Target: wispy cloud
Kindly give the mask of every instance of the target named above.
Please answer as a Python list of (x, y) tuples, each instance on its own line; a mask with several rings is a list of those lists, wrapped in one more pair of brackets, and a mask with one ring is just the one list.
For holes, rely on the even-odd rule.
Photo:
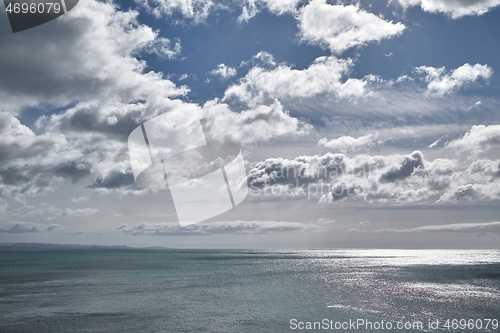
[(73, 198), (72, 197), (72, 202), (77, 203), (82, 203), (88, 201), (90, 198), (87, 196), (81, 196), (83, 197)]
[(136, 225), (130, 227), (125, 224), (117, 228), (124, 233), (134, 235), (160, 235), (164, 236), (185, 235), (199, 235), (222, 234), (271, 234), (297, 232), (316, 232), (325, 228), (320, 225), (326, 223), (321, 223), (317, 224), (279, 221), (218, 221), (220, 222), (200, 223), (194, 224), (184, 227), (180, 227), (179, 223), (144, 223)]
[(17, 221), (11, 221), (7, 222), (0, 222), (0, 232), (5, 233), (40, 233), (45, 232), (60, 231), (64, 229), (62, 225), (56, 224), (51, 224), (47, 225), (38, 223)]
[(367, 151), (375, 145), (376, 141), (377, 135), (372, 134), (368, 134), (357, 138), (349, 136), (344, 136), (334, 139), (328, 140), (324, 138), (318, 141), (318, 145), (322, 147), (330, 149), (332, 151), (339, 151), (343, 153), (350, 152), (363, 151)]
[(456, 232), (479, 233), (493, 233), (500, 234), (500, 222), (488, 222), (486, 223), (464, 223), (441, 225), (429, 225), (415, 228), (407, 229), (382, 229), (374, 232), (395, 233), (419, 233), (442, 232)]
[(77, 217), (86, 216), (90, 216), (98, 214), (100, 210), (93, 208), (89, 207), (85, 208), (66, 208), (64, 209), (55, 207), (52, 205), (42, 204), (36, 207), (31, 205), (25, 205), (15, 210), (11, 214), (12, 216), (33, 217), (41, 216), (48, 220), (51, 220), (59, 217), (66, 216)]

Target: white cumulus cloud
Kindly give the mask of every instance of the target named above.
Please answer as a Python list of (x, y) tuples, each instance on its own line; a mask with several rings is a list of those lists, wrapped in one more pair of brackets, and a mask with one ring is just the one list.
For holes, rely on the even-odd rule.
[(396, 23), (387, 21), (371, 13), (365, 11), (354, 5), (333, 5), (327, 4), (325, 0), (313, 0), (301, 9), (299, 17), (301, 36), (303, 40), (329, 48), (333, 53), (341, 53), (347, 49), (401, 34), (406, 27), (400, 22)]
[(279, 15), (287, 13), (294, 14), (296, 13), (298, 4), (302, 1), (300, 0), (247, 0), (243, 2), (242, 12), (238, 18), (238, 22), (246, 22), (252, 18), (264, 9), (268, 10), (272, 13)]
[(180, 14), (183, 18), (192, 20), (195, 24), (200, 23), (205, 21), (215, 6), (213, 1), (209, 0), (134, 0), (140, 5), (153, 15), (158, 18), (164, 17), (169, 18), (176, 14)]
[(159, 37), (154, 40), (150, 41), (146, 46), (144, 50), (148, 53), (152, 54), (156, 54), (159, 58), (164, 59), (174, 59), (178, 57), (181, 53), (182, 48), (181, 43), (179, 39), (175, 40), (174, 46), (168, 38)]
[(347, 80), (343, 80), (353, 66), (352, 60), (344, 60), (329, 56), (331, 57), (319, 57), (307, 68), (302, 70), (294, 69), (286, 65), (281, 65), (272, 69), (267, 69), (257, 66), (253, 67), (238, 83), (229, 87), (225, 92), (223, 101), (229, 101), (232, 99), (236, 99), (250, 106), (255, 106), (261, 104), (271, 103), (276, 99), (281, 100), (297, 98), (311, 98), (316, 95), (326, 93), (333, 94), (340, 98), (360, 97), (366, 94), (365, 86), (368, 82), (364, 79), (347, 78)]
[(207, 136), (209, 140), (222, 141), (231, 141), (240, 144), (250, 144), (262, 141), (266, 141), (273, 138), (285, 136), (301, 136), (307, 134), (312, 130), (312, 126), (290, 116), (283, 108), (280, 102), (276, 101), (270, 105), (261, 105), (251, 109), (245, 110), (239, 113), (232, 112), (228, 105), (217, 100), (206, 102), (201, 111), (201, 116), (204, 121), (204, 125)]
[(450, 16), (455, 19), (469, 15), (481, 15), (500, 5), (500, 0), (396, 0), (405, 8), (415, 6), (420, 6), (424, 11), (434, 13), (443, 13)]
[(487, 151), (493, 149), (500, 150), (500, 125), (492, 125), (486, 126), (482, 125), (478, 125), (472, 127), (464, 136), (458, 139), (452, 141), (448, 143), (447, 147), (467, 152), (471, 154), (475, 154), (479, 152)]
[(220, 76), (222, 78), (229, 78), (235, 76), (237, 73), (236, 69), (232, 67), (224, 65), (223, 63), (218, 65), (217, 69), (215, 69), (213, 70), (209, 73), (216, 76)]
[(438, 95), (443, 95), (456, 90), (468, 83), (474, 82), (480, 78), (489, 79), (493, 73), (493, 70), (488, 66), (479, 64), (471, 65), (467, 63), (455, 69), (448, 74), (446, 74), (444, 68), (437, 68), (426, 66), (421, 66), (416, 68), (417, 72), (425, 74), (425, 81), (428, 82), (427, 88), (430, 93)]

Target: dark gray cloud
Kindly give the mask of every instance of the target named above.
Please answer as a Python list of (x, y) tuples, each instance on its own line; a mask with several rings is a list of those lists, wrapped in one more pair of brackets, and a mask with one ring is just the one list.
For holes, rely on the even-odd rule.
[[(184, 86), (178, 87), (161, 73), (150, 71), (145, 62), (137, 57), (143, 52), (171, 58), (181, 53), (180, 40), (174, 44), (137, 20), (138, 12), (118, 10), (112, 3), (89, 0), (80, 3), (68, 14), (38, 28), (31, 29), (29, 34), (0, 34), (0, 43), (9, 47), (0, 49), (0, 101), (0, 181), (3, 186), (0, 195), (20, 200), (51, 191), (66, 182), (76, 183), (94, 174), (90, 188), (135, 191), (136, 187), (131, 176), (126, 137), (141, 123), (161, 114), (188, 105), (177, 98), (186, 95), (189, 89)], [(213, 139), (233, 139), (250, 143), (284, 135), (307, 134), (308, 127), (288, 115), (278, 102), (272, 106), (263, 106), (240, 114), (233, 112), (223, 103), (214, 102), (198, 108), (205, 121), (208, 136)], [(39, 117), (30, 128), (22, 124), (23, 111), (33, 109), (50, 111), (56, 109), (58, 113), (47, 113)]]
[(69, 178), (74, 183), (78, 182), (81, 179), (91, 174), (91, 170), (92, 168), (91, 164), (85, 161), (70, 161), (59, 164), (53, 170), (54, 174), (58, 176), (62, 176), (65, 178)]
[(142, 84), (160, 85), (164, 90), (159, 93), (159, 97), (186, 93), (185, 89), (177, 89), (173, 83), (167, 80), (162, 80), (161, 75), (151, 73), (144, 77), (142, 73), (146, 64), (137, 60), (134, 55), (141, 50), (150, 47), (151, 42), (157, 39), (157, 34), (148, 26), (139, 24), (136, 19), (139, 13), (118, 11), (112, 3), (90, 0), (81, 2), (72, 11), (60, 18), (21, 34), (1, 34), (0, 43), (10, 46), (0, 49), (0, 90), (3, 103), (0, 109), (8, 107), (15, 109), (27, 105), (36, 105), (40, 101), (58, 106), (63, 106), (76, 101), (103, 101), (111, 99), (119, 100), (136, 98), (147, 89), (140, 88)]
[(497, 176), (499, 161), (487, 159), (470, 160), (465, 163), (456, 159), (436, 159), (432, 161), (426, 160), (422, 152), (416, 151), (407, 155), (374, 156), (363, 154), (352, 156), (328, 153), (323, 155), (301, 156), (292, 160), (280, 158), (272, 158), (256, 164), (249, 171), (247, 182), (255, 196), (262, 194), (280, 196), (318, 198), (321, 203), (335, 202), (349, 200), (362, 200), (375, 204), (385, 204), (389, 202), (399, 202), (403, 203), (422, 202), (493, 201), (500, 200), (500, 182)]
[[(112, 3), (89, 0), (80, 3), (75, 9), (63, 16), (42, 26), (31, 29), (29, 33), (0, 34), (0, 44), (9, 46), (0, 49), (0, 100), (0, 179), (1, 186), (0, 195), (23, 201), (25, 197), (50, 192), (65, 182), (76, 183), (93, 174), (102, 175), (96, 182), (105, 187), (119, 187), (120, 174), (124, 175), (125, 186), (129, 186), (128, 169), (127, 135), (142, 121), (185, 103), (170, 98), (183, 95), (189, 90), (185, 87), (178, 87), (159, 73), (146, 70), (146, 63), (137, 59), (137, 54), (143, 51), (159, 54), (170, 54), (169, 41), (161, 37), (149, 27), (136, 21), (138, 13), (121, 11)], [(57, 113), (42, 116), (29, 128), (20, 122), (24, 111), (34, 109), (45, 110), (58, 109)], [(176, 43), (176, 53), (180, 50)]]
[[(261, 188), (265, 186), (271, 186), (276, 184), (283, 185), (301, 185), (328, 179), (337, 178), (348, 171), (346, 163), (346, 156), (342, 154), (334, 154), (328, 153), (321, 156), (303, 156), (290, 160), (279, 158), (271, 158), (259, 163), (255, 164), (248, 174), (247, 180), (248, 186)], [(360, 165), (361, 169), (365, 165)]]
[(391, 169), (380, 176), (380, 182), (393, 182), (405, 179), (412, 175), (414, 171), (418, 168), (424, 168), (423, 159), (421, 152), (413, 152), (411, 155), (404, 158), (400, 165), (395, 168)]
[(118, 171), (113, 171), (108, 174), (103, 176), (99, 176), (87, 187), (92, 188), (100, 188), (113, 189), (125, 187), (127, 188), (138, 189), (135, 182), (132, 172), (123, 173)]
[(14, 197), (25, 194), (33, 194), (51, 191), (61, 180), (67, 180), (75, 183), (91, 174), (95, 156), (82, 153), (83, 149), (79, 149), (79, 143), (69, 142), (62, 134), (48, 133), (37, 136), (28, 128), (20, 123), (18, 119), (9, 114), (0, 112), (0, 122), (2, 129), (0, 133), (0, 182), (4, 185), (0, 191), (2, 195)]

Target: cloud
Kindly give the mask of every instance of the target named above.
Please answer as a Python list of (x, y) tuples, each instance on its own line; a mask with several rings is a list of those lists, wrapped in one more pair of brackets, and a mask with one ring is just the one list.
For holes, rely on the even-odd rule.
[[(141, 55), (145, 53), (155, 54), (166, 60), (180, 57), (181, 41), (159, 37), (159, 32), (137, 21), (139, 12), (120, 10), (110, 2), (88, 0), (63, 17), (50, 23), (57, 27), (56, 32), (40, 38), (38, 30), (14, 37), (8, 34), (0, 36), (2, 43), (13, 47), (0, 52), (0, 98), (0, 196), (22, 200), (26, 197), (46, 194), (65, 184), (81, 182), (100, 192), (139, 193), (132, 179), (126, 142), (127, 135), (142, 122), (165, 112), (188, 105), (181, 100), (190, 90), (184, 86), (177, 86), (161, 73), (151, 71)], [(414, 101), (415, 94), (401, 92), (401, 103), (396, 103), (391, 95), (370, 95), (374, 77), (348, 78), (354, 66), (353, 61), (329, 56), (317, 58), (310, 66), (299, 70), (289, 64), (279, 63), (269, 53), (259, 52), (252, 60), (254, 66), (248, 74), (227, 90), (223, 100), (213, 100), (200, 107), (195, 105), (203, 119), (208, 139), (220, 141), (231, 141), (246, 145), (265, 142), (280, 137), (291, 139), (303, 138), (315, 129), (297, 116), (298, 112), (314, 112), (315, 108), (322, 112), (315, 120), (333, 116), (328, 120), (343, 126), (342, 118), (389, 119), (386, 124), (394, 125), (391, 116), (416, 117), (429, 111), (421, 100)], [(376, 202), (432, 200), (452, 201), (471, 200), (495, 200), (498, 180), (495, 161), (485, 159), (481, 165), (457, 165), (456, 160), (426, 161), (423, 155), (360, 156), (354, 157), (327, 154), (323, 156), (307, 156), (283, 162), (303, 167), (309, 178), (292, 177), (286, 181), (262, 170), (253, 184), (259, 189), (273, 184), (291, 186), (316, 183), (322, 180), (330, 186), (324, 201), (336, 202), (354, 198), (345, 189), (353, 193), (361, 189), (368, 189), (363, 193), (357, 193), (354, 197)], [(299, 10), (296, 1), (283, 2), (267, 1), (268, 10), (278, 13), (295, 13), (300, 25), (305, 12), (316, 6), (321, 18), (330, 19), (336, 15), (346, 15), (348, 24), (339, 34), (352, 33), (348, 48), (394, 36), (383, 30), (366, 32), (362, 22), (397, 30), (403, 26), (399, 23), (387, 22), (354, 6), (335, 6), (313, 1)], [(202, 22), (211, 10), (220, 9), (210, 1), (163, 1), (172, 10), (160, 9), (159, 16), (175, 19), (180, 14), (196, 22)], [(321, 141), (321, 147), (346, 153), (367, 150), (378, 142), (376, 134), (357, 133)], [(66, 216), (88, 216), (100, 213), (96, 208), (67, 209), (50, 206), (43, 208), (34, 208), (26, 214), (51, 218)], [(469, 71), (440, 73), (433, 80), (454, 82), (454, 90), (459, 88), (458, 82), (470, 82), (485, 76), (480, 73), (474, 64)], [(348, 171), (336, 177), (313, 176), (314, 168), (330, 167), (332, 171), (340, 170), (336, 162)], [(34, 108), (44, 114), (30, 128), (22, 123), (24, 113)], [(331, 48), (330, 41), (338, 37), (310, 28), (319, 39), (313, 42)], [(381, 172), (376, 176), (356, 176), (358, 170), (367, 170), (371, 166)], [(394, 138), (413, 137), (407, 127), (401, 126)], [(325, 107), (317, 101), (325, 95), (330, 107), (335, 100), (335, 108)], [(441, 102), (432, 102), (434, 109), (440, 109), (450, 100), (443, 98)], [(224, 65), (224, 75), (231, 75), (235, 69)], [(483, 147), (495, 147), (494, 137)], [(391, 101), (391, 109), (380, 100), (384, 98)], [(428, 130), (422, 125), (415, 137)], [(141, 1), (151, 6), (162, 1)], [(0, 213), (7, 206), (0, 201)], [(341, 14), (332, 14), (332, 7)], [(381, 130), (380, 138), (388, 133)], [(436, 126), (434, 133), (443, 127)]]
[(278, 14), (289, 13), (293, 13), (295, 12), (298, 5), (302, 0), (263, 0), (262, 2), (266, 4), (267, 8), (273, 13)]
[(363, 150), (367, 151), (377, 143), (375, 140), (378, 135), (369, 134), (367, 135), (356, 138), (349, 136), (343, 136), (335, 139), (329, 140), (325, 138), (319, 140), (318, 143), (319, 146), (329, 149), (333, 151), (339, 151), (343, 153), (350, 152), (354, 152)]
[(78, 235), (84, 235), (85, 233), (84, 231), (76, 230), (75, 231), (65, 232), (64, 232), (65, 234)]
[[(36, 106), (40, 101), (55, 107), (63, 107), (73, 102), (96, 101), (105, 106), (112, 101), (121, 103), (118, 108), (125, 107), (132, 100), (142, 99), (148, 91), (155, 90), (159, 97), (179, 96), (188, 92), (183, 88), (177, 88), (172, 82), (162, 79), (162, 74), (153, 72), (145, 73), (147, 63), (136, 58), (137, 54), (144, 51), (152, 51), (161, 52), (159, 46), (167, 43), (166, 39), (159, 37), (157, 32), (137, 21), (138, 11), (120, 11), (112, 3), (92, 0), (82, 2), (73, 10), (59, 19), (48, 23), (53, 26), (54, 32), (48, 34), (36, 28), (25, 34), (3, 34), (1, 38), (2, 44), (7, 44), (11, 47), (0, 49), (0, 70), (3, 74), (0, 78), (0, 98), (2, 102), (0, 110), (19, 110), (26, 106)], [(118, 120), (131, 115), (126, 113), (121, 115), (115, 110)], [(117, 100), (118, 92), (127, 97)], [(105, 119), (114, 114), (106, 114)]]
[(204, 122), (205, 133), (208, 139), (221, 142), (226, 141), (231, 141), (240, 144), (250, 144), (283, 136), (302, 136), (308, 133), (313, 127), (292, 117), (284, 110), (282, 105), (277, 101), (268, 106), (264, 105), (238, 113), (232, 112), (227, 104), (221, 103), (217, 100), (206, 102), (201, 111), (201, 117)]
[[(141, 53), (155, 53), (169, 57), (174, 56), (181, 44), (169, 50), (169, 41), (159, 37), (157, 32), (137, 21), (138, 11), (120, 11), (110, 2), (89, 0), (80, 3), (74, 10), (57, 20), (50, 22), (56, 28), (53, 33), (47, 34), (34, 29), (27, 34), (1, 34), (1, 43), (11, 46), (0, 50), (0, 101), (0, 180), (2, 184), (0, 195), (23, 201), (28, 197), (51, 192), (66, 181), (76, 183), (94, 174), (109, 178), (110, 174), (120, 173), (126, 176), (130, 171), (126, 139), (128, 134), (141, 122), (186, 103), (172, 98), (187, 94), (188, 88), (177, 86), (163, 77), (162, 73), (146, 72), (147, 64), (136, 57)], [(20, 122), (23, 117), (22, 109), (34, 108), (44, 112), (60, 107), (59, 113), (50, 112), (41, 116), (30, 129)]]
[(81, 196), (83, 197), (73, 198), (72, 197), (72, 202), (77, 203), (82, 203), (88, 201), (90, 198), (87, 196)]
[(417, 72), (426, 74), (425, 81), (428, 82), (427, 89), (432, 94), (443, 95), (457, 90), (466, 84), (473, 82), (480, 78), (486, 79), (490, 78), (493, 72), (491, 68), (486, 65), (476, 64), (472, 66), (467, 63), (452, 71), (450, 74), (445, 74), (445, 70), (443, 66), (442, 68), (437, 68), (425, 66), (416, 67)]
[(340, 185), (339, 181), (349, 179), (360, 184), (366, 181), (375, 181), (380, 184), (391, 183), (406, 179), (412, 175), (417, 169), (424, 168), (423, 156), (421, 152), (416, 151), (409, 155), (374, 156), (366, 155), (358, 155), (352, 158), (342, 154), (327, 153), (323, 155), (301, 156), (293, 160), (278, 158), (271, 158), (256, 164), (248, 173), (248, 182), (249, 186), (261, 187), (274, 184), (293, 185), (305, 183), (314, 183), (320, 181), (330, 181), (334, 184)]
[(192, 0), (135, 0), (135, 2), (157, 18), (164, 18), (175, 24), (186, 24), (186, 22), (194, 24), (206, 23), (209, 17), (219, 12), (232, 12), (241, 10), (241, 14), (237, 18), (238, 23), (247, 22), (263, 10), (267, 10), (272, 13), (278, 15), (287, 13), (292, 14), (296, 13), (297, 7), (301, 0), (255, 0), (233, 1)]
[(7, 222), (0, 222), (0, 233), (39, 233), (56, 231), (60, 231), (64, 229), (61, 225), (57, 224), (46, 225), (38, 223), (17, 221), (11, 221)]
[(381, 175), (380, 180), (382, 182), (393, 182), (406, 179), (413, 174), (416, 170), (420, 168), (424, 168), (423, 160), (423, 156), (421, 152), (417, 151), (408, 156), (404, 157), (404, 159), (394, 167), (386, 171)]
[[(410, 138), (403, 135), (403, 131), (412, 131), (411, 140), (423, 139), (433, 131), (436, 135), (429, 137), (431, 141), (422, 143), (428, 145), (445, 134), (450, 140), (472, 125), (486, 122), (494, 124), (497, 120), (497, 111), (500, 106), (498, 99), (494, 96), (485, 96), (479, 89), (483, 87), (481, 78), (473, 82), (469, 81), (457, 92), (440, 95), (426, 91), (427, 81), (420, 82), (415, 72), (415, 80), (402, 82), (386, 81), (373, 75), (352, 79), (355, 87), (360, 87), (359, 93), (341, 86), (351, 78), (355, 67), (352, 61), (346, 60), (351, 64), (340, 76), (339, 82), (336, 76), (339, 71), (333, 71), (331, 66), (317, 66), (313, 63), (296, 75), (299, 81), (304, 77), (302, 89), (294, 89), (294, 80), (285, 81), (286, 76), (278, 68), (261, 70), (262, 74), (251, 77), (253, 69), (239, 83), (227, 88), (225, 101), (237, 110), (244, 101), (256, 104), (271, 103), (276, 97), (291, 115), (308, 119), (311, 123), (326, 126), (330, 131), (320, 135), (329, 139), (342, 136), (358, 137), (378, 133), (377, 139), (382, 139), (386, 143), (399, 131), (401, 135), (395, 144), (408, 143)], [(290, 85), (290, 91), (269, 88), (265, 85), (266, 79)], [(473, 111), (468, 113), (469, 108), (477, 102), (479, 97), (483, 102), (475, 106)], [(461, 93), (469, 84), (478, 89), (471, 89), (465, 94)], [(349, 94), (343, 94), (336, 87), (344, 88)], [(445, 132), (439, 134), (439, 128)], [(318, 69), (317, 74), (311, 71)], [(329, 76), (334, 79), (328, 81)]]
[(0, 214), (6, 213), (4, 212), (7, 210), (8, 204), (4, 199), (0, 198)]
[(97, 215), (100, 210), (89, 207), (85, 208), (64, 208), (66, 209), (59, 208), (43, 203), (37, 207), (30, 205), (25, 205), (9, 213), (9, 216), (18, 218), (19, 217), (27, 218), (40, 216), (45, 218), (46, 220), (50, 220), (61, 217), (66, 216), (77, 217)]
[(277, 15), (281, 15), (287, 13), (291, 14), (295, 14), (297, 10), (297, 7), (301, 0), (248, 0), (243, 3), (242, 12), (238, 18), (238, 22), (246, 22), (255, 16), (264, 9), (266, 9), (270, 12)]
[(150, 54), (155, 54), (161, 59), (176, 59), (181, 53), (182, 48), (181, 47), (181, 43), (178, 38), (173, 46), (170, 40), (166, 38), (162, 37), (158, 37), (151, 41), (145, 46), (144, 51)]
[(232, 77), (236, 75), (237, 73), (236, 69), (225, 65), (224, 63), (218, 65), (217, 69), (212, 70), (210, 73), (211, 74), (215, 76), (219, 76), (224, 79)]
[(134, 178), (132, 172), (128, 171), (124, 172), (117, 170), (111, 170), (110, 172), (104, 175), (101, 175), (95, 178), (93, 182), (86, 187), (93, 188), (98, 188), (113, 189), (126, 187), (127, 188), (136, 188)]
[(248, 173), (247, 182), (250, 187), (262, 188), (268, 185), (292, 185), (313, 182), (333, 176), (342, 175), (347, 171), (346, 156), (342, 154), (336, 154), (328, 153), (321, 156), (317, 155), (311, 156), (301, 156), (291, 160), (280, 158), (270, 158), (258, 163), (254, 164)]
[(272, 221), (221, 221), (217, 222), (199, 223), (183, 227), (176, 223), (155, 223), (157, 224), (144, 223), (129, 227), (125, 224), (117, 228), (124, 233), (134, 235), (156, 235), (165, 236), (188, 235), (234, 234), (271, 234), (297, 232), (316, 232), (320, 229), (318, 225), (312, 224), (294, 222)]
[(500, 149), (500, 125), (492, 125), (486, 126), (482, 125), (478, 125), (472, 127), (463, 137), (452, 141), (447, 144), (447, 147), (455, 149), (475, 155), (479, 152), (485, 152), (492, 149)]
[(495, 201), (500, 200), (500, 185), (498, 181), (488, 184), (473, 184), (459, 185), (455, 186), (441, 196), (437, 202), (455, 202), (474, 201), (476, 202), (481, 201)]
[(58, 187), (66, 182), (77, 183), (94, 173), (103, 174), (98, 176), (93, 187), (105, 186), (118, 188), (117, 181), (123, 178), (124, 182), (123, 186), (129, 186), (126, 176), (120, 178), (117, 174), (127, 175), (129, 164), (126, 143), (112, 138), (107, 138), (104, 134), (80, 133), (61, 133), (56, 130), (40, 135), (35, 134), (31, 129), (21, 124), (17, 118), (9, 114), (0, 113), (2, 131), (0, 133), (0, 180), (3, 186), (0, 190), (0, 195), (23, 201), (25, 197), (34, 196), (54, 191)]
[(64, 180), (76, 182), (90, 174), (91, 170), (91, 164), (76, 147), (72, 147), (64, 135), (56, 133), (49, 133), (37, 135), (29, 128), (21, 124), (19, 120), (10, 114), (0, 112), (0, 180), (3, 185), (0, 194), (14, 198), (19, 198), (20, 196), (33, 195), (50, 192)]
[(76, 209), (66, 208), (63, 215), (78, 217), (85, 216), (90, 216), (95, 215), (99, 213), (99, 210), (88, 207), (89, 208), (80, 208)]
[(442, 138), (440, 138), (436, 140), (428, 146), (428, 148), (432, 148), (437, 147), (442, 140)]
[(423, 11), (434, 13), (443, 13), (448, 15), (455, 19), (465, 16), (472, 15), (481, 15), (500, 5), (500, 0), (465, 0), (467, 1), (459, 0), (397, 0), (401, 5), (404, 8), (415, 6), (420, 6)]
[(275, 99), (282, 100), (288, 100), (294, 98), (312, 98), (316, 95), (326, 93), (333, 94), (340, 98), (360, 97), (366, 95), (365, 86), (369, 79), (358, 79), (350, 78), (343, 80), (352, 68), (353, 64), (351, 60), (344, 60), (333, 57), (319, 57), (307, 68), (302, 70), (293, 69), (286, 65), (280, 65), (273, 69), (267, 69), (257, 66), (253, 67), (237, 84), (231, 86), (226, 90), (222, 101), (229, 102), (235, 100), (253, 107), (262, 104), (271, 104)]
[[(426, 160), (422, 152), (416, 151), (406, 155), (394, 154), (383, 156), (374, 156), (363, 154), (352, 156), (336, 153), (327, 153), (323, 155), (301, 156), (294, 159), (272, 158), (253, 164), (248, 174), (247, 181), (252, 195), (265, 194), (291, 198), (302, 197), (317, 200), (321, 203), (333, 203), (341, 201), (363, 201), (373, 204), (408, 203), (418, 202), (437, 203), (470, 201), (479, 202), (500, 201), (500, 161), (489, 159), (474, 159), (464, 163), (460, 158), (440, 158), (432, 160)], [(475, 142), (480, 146), (482, 141)]]
[(37, 207), (30, 205), (24, 205), (18, 208), (11, 212), (12, 216), (17, 217), (21, 216), (23, 217), (46, 216), (50, 219), (56, 217), (63, 216), (64, 210), (59, 208), (55, 208), (54, 206), (43, 203)]
[(463, 223), (443, 225), (433, 225), (425, 226), (409, 229), (382, 229), (374, 232), (397, 233), (417, 233), (440, 232), (455, 232), (478, 233), (493, 233), (500, 234), (500, 222), (488, 222), (486, 223)]
[[(196, 24), (205, 22), (211, 12), (217, 8), (212, 0), (135, 0), (136, 3), (140, 5), (157, 18), (168, 18), (170, 19), (176, 15), (181, 15), (183, 19), (193, 20), (191, 21)], [(181, 21), (173, 21), (177, 23)]]
[[(271, 104), (276, 98), (292, 116), (305, 118), (312, 123), (326, 124), (339, 136), (350, 136), (355, 139), (372, 133), (366, 133), (368, 127), (379, 134), (376, 138), (380, 141), (401, 143), (401, 139), (391, 140), (396, 132), (419, 127), (411, 136), (414, 141), (423, 138), (428, 132), (435, 131), (440, 138), (437, 127), (453, 129), (452, 138), (460, 130), (485, 119), (496, 119), (495, 111), (499, 106), (495, 98), (481, 97), (483, 101), (477, 108), (483, 112), (465, 112), (469, 107), (477, 102), (477, 95), (451, 94), (456, 90), (479, 82), (488, 71), (481, 65), (464, 65), (457, 69), (448, 71), (444, 69), (426, 67), (427, 72), (419, 69), (426, 86), (430, 84), (429, 93), (423, 94), (419, 82), (415, 79), (398, 82), (384, 79), (373, 75), (367, 75), (361, 78), (353, 78), (351, 74), (355, 66), (353, 59), (339, 59), (333, 56), (319, 57), (308, 66), (299, 70), (289, 64), (277, 62), (267, 53), (270, 62), (253, 61), (254, 65), (246, 75), (226, 89), (222, 100), (235, 110)], [(441, 82), (451, 82), (453, 88), (447, 83), (447, 94), (444, 88), (440, 90), (443, 94), (439, 95), (432, 85)], [(358, 143), (368, 142), (367, 137)], [(403, 137), (408, 142), (411, 137)], [(436, 137), (430, 139), (435, 141)]]
[[(145, 193), (137, 188), (132, 180), (126, 138), (140, 123), (189, 104), (177, 98), (186, 95), (189, 90), (185, 85), (178, 87), (161, 73), (149, 71), (147, 63), (139, 58), (142, 53), (155, 53), (166, 58), (177, 57), (180, 51), (180, 41), (173, 42), (158, 36), (159, 32), (139, 23), (137, 11), (122, 11), (109, 2), (87, 0), (63, 17), (50, 23), (57, 27), (54, 33), (42, 35), (35, 28), (32, 33), (19, 35), (3, 34), (0, 38), (3, 44), (11, 45), (10, 50), (0, 49), (0, 97), (0, 181), (2, 185), (0, 196), (13, 198), (23, 202), (29, 197), (50, 193), (67, 182), (76, 183), (91, 179), (88, 186), (103, 193), (116, 192), (123, 194)], [(230, 106), (216, 101), (206, 103), (203, 109), (193, 103), (188, 106), (198, 108), (206, 123), (208, 136), (222, 140), (232, 140), (241, 144), (260, 142), (281, 136), (300, 136), (308, 133), (312, 127), (289, 115), (280, 104), (271, 99), (268, 105), (255, 105), (239, 113), (233, 112)], [(172, 16), (178, 10), (193, 18), (205, 12), (203, 8), (212, 6), (210, 1), (177, 2), (163, 2), (172, 9)], [(23, 109), (38, 107), (43, 114), (30, 128), (22, 123)], [(232, 74), (234, 69), (226, 66), (224, 75)], [(262, 52), (259, 57), (266, 61), (270, 58)], [(58, 113), (49, 112), (58, 107)]]
[(376, 15), (367, 12), (354, 5), (328, 5), (325, 0), (313, 0), (301, 9), (299, 17), (299, 24), (301, 36), (303, 40), (329, 49), (334, 53), (341, 53), (350, 48), (367, 44), (369, 42), (377, 42), (385, 38), (400, 35), (406, 27), (401, 23), (394, 23), (386, 21)]
[(275, 60), (272, 54), (269, 53), (264, 51), (259, 51), (256, 55), (252, 57), (252, 63), (255, 64), (259, 64), (262, 68), (264, 64), (273, 67), (277, 65)]

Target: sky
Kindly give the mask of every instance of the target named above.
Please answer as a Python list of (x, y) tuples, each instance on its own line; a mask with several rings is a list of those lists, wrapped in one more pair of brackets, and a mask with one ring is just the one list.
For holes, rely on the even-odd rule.
[[(500, 248), (500, 21), (500, 0), (392, 0), (388, 1), (264, 0), (138, 0), (110, 1), (82, 0), (72, 10), (54, 20), (29, 30), (12, 33), (3, 4), (0, 9), (0, 243), (25, 242), (202, 248)], [(136, 183), (129, 152), (129, 135), (144, 123), (182, 110), (198, 115), (206, 143), (222, 142), (240, 147), (246, 175), (242, 181), (248, 190), (247, 198), (227, 211), (202, 222), (181, 226), (173, 194), (170, 189), (142, 188)], [(213, 208), (196, 206), (202, 213)]]

